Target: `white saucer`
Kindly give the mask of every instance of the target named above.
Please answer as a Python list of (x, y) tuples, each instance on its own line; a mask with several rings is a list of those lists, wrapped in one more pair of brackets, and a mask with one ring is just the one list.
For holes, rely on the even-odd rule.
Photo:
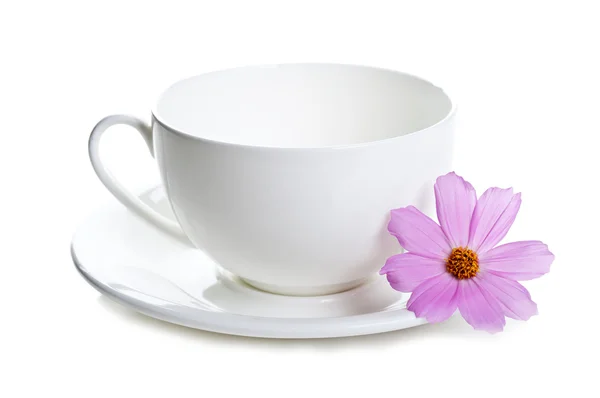
[[(73, 239), (71, 249), (73, 259), (82, 276), (101, 293), (120, 303), (146, 315), (169, 322), (203, 330), (236, 335), (271, 338), (326, 338), (380, 333), (424, 324), (425, 320), (417, 318), (405, 308), (409, 295), (392, 290), (383, 276), (376, 275), (369, 281), (354, 289), (336, 294), (312, 297), (291, 297), (267, 293), (251, 287), (232, 274), (220, 268), (200, 251), (192, 248), (190, 244), (164, 233), (128, 211), (122, 205), (115, 203), (92, 214), (78, 229)], [(140, 196), (143, 200), (158, 211), (173, 218), (170, 208), (161, 188), (155, 188)]]

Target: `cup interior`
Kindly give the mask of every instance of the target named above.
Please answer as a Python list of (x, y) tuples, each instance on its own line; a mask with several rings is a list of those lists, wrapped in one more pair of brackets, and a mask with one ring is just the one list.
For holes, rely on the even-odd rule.
[(359, 66), (328, 64), (282, 64), (284, 65), (243, 67), (195, 76), (175, 83), (161, 95), (153, 113), (158, 122), (170, 129), (188, 135), (212, 141), (252, 146), (294, 148), (311, 148), (345, 146), (383, 140), (404, 135), (428, 128), (448, 117), (453, 109), (452, 102), (443, 90), (418, 77), (388, 70)]

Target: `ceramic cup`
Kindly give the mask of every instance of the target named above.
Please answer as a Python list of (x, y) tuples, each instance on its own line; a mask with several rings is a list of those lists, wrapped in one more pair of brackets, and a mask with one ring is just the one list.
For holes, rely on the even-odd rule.
[[(391, 209), (413, 204), (431, 215), (433, 207), (433, 182), (436, 177), (451, 170), (454, 104), (443, 90), (420, 78), (399, 72), (360, 66), (325, 64), (284, 64), (280, 65), (244, 67), (204, 74), (179, 81), (162, 93), (153, 111), (151, 125), (133, 116), (115, 115), (106, 117), (93, 128), (89, 143), (90, 160), (100, 180), (125, 206), (169, 233), (186, 237), (223, 267), (259, 289), (286, 295), (318, 295), (339, 292), (356, 286), (376, 273), (388, 257), (400, 251), (398, 244), (386, 229)], [(98, 152), (99, 141), (106, 128), (118, 124), (130, 125), (140, 132), (157, 161), (163, 183), (178, 225), (154, 212), (135, 195), (122, 186), (103, 165)]]

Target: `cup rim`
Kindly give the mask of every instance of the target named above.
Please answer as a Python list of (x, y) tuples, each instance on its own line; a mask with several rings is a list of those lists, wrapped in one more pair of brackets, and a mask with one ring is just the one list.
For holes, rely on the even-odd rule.
[[(455, 115), (457, 110), (457, 104), (447, 90), (437, 85), (430, 80), (424, 78), (413, 74), (393, 69), (359, 64), (339, 63), (300, 62), (294, 63), (255, 64), (222, 69), (193, 75), (177, 80), (161, 92), (154, 104), (151, 110), (152, 120), (152, 124), (157, 123), (170, 132), (187, 138), (209, 144), (230, 147), (235, 147), (248, 149), (267, 150), (304, 151), (332, 150), (361, 148), (384, 144), (410, 136), (427, 131), (445, 123)], [(220, 73), (239, 69), (254, 68), (263, 68), (276, 67), (278, 66), (331, 66), (356, 67), (398, 74), (429, 84), (440, 90), (446, 96), (449, 101), (451, 106), (449, 111), (442, 119), (435, 123), (424, 128), (405, 134), (382, 139), (350, 144), (344, 144), (317, 146), (298, 147), (257, 145), (236, 143), (224, 141), (203, 137), (188, 133), (169, 124), (159, 114), (157, 108), (163, 96), (174, 86), (187, 80), (216, 73)]]

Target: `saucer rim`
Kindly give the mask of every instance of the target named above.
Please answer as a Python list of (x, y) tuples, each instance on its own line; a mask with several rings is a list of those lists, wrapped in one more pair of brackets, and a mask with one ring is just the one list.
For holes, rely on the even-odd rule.
[[(217, 333), (248, 337), (287, 339), (328, 338), (347, 337), (382, 333), (419, 326), (427, 323), (425, 319), (419, 318), (405, 308), (339, 317), (309, 318), (287, 318), (252, 316), (225, 312), (210, 311), (199, 308), (187, 308), (184, 313), (181, 308), (175, 312), (165, 311), (160, 307), (131, 296), (119, 292), (95, 278), (87, 271), (78, 258), (72, 242), (71, 247), (71, 256), (76, 269), (86, 282), (99, 292), (115, 302), (152, 318), (186, 327)], [(153, 297), (156, 300), (167, 301)]]

